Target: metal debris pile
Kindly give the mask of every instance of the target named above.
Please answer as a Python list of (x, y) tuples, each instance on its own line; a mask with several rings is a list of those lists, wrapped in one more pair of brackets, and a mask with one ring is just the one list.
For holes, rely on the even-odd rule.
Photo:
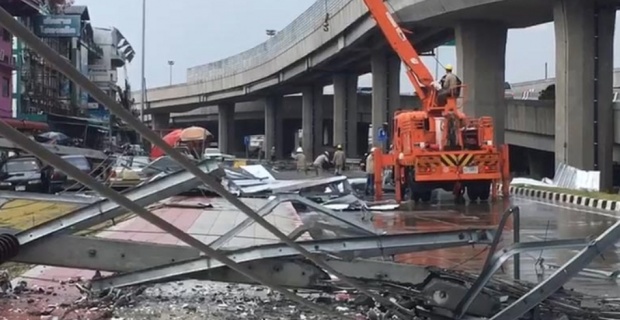
[[(22, 280), (13, 285), (3, 277), (0, 285), (3, 289), (0, 293), (0, 309), (8, 311), (11, 319), (33, 319), (38, 318), (43, 319), (112, 319), (115, 310), (133, 305), (144, 291), (145, 287), (128, 288), (121, 290), (114, 289), (96, 293), (92, 292), (89, 288), (89, 282), (79, 278), (74, 278), (61, 281), (47, 287), (43, 287), (35, 285), (30, 286), (27, 282)], [(0, 271), (2, 275), (9, 274), (4, 271)]]
[[(149, 286), (141, 286), (92, 292), (88, 281), (77, 278), (60, 282), (60, 286), (46, 288), (28, 285), (24, 280), (0, 295), (0, 308), (9, 307), (17, 319), (117, 319), (153, 317), (172, 317), (182, 319), (292, 319), (317, 320), (336, 319), (331, 316), (318, 313), (288, 300), (279, 293), (261, 286), (238, 284), (230, 284), (207, 281), (187, 280)], [(437, 306), (437, 302), (443, 298), (449, 301), (456, 292), (466, 287), (457, 285), (472, 283), (477, 277), (468, 273), (428, 268), (435, 278), (421, 287), (385, 281), (365, 281), (367, 286), (416, 315), (413, 319), (452, 319), (448, 309)], [(567, 290), (560, 290), (540, 305), (528, 319), (620, 319), (620, 301), (608, 300)], [(381, 305), (371, 298), (352, 289), (346, 290), (335, 282), (331, 289), (323, 292), (313, 291), (297, 292), (300, 296), (326, 308), (358, 320), (398, 319), (391, 306)], [(532, 284), (510, 280), (494, 279), (486, 287), (481, 299), (471, 308), (474, 313), (496, 312), (497, 308), (511, 302), (531, 290)], [(68, 295), (59, 291), (70, 291), (78, 293), (72, 302), (60, 301)], [(478, 314), (479, 319), (485, 319), (486, 315)], [(447, 291), (445, 297), (440, 293)]]
[[(608, 299), (586, 294), (572, 290), (562, 288), (553, 294), (547, 299), (543, 301), (530, 313), (529, 317), (533, 319), (566, 319), (575, 320), (598, 319), (620, 319), (620, 299)], [(499, 307), (503, 308), (526, 294), (534, 288), (536, 284), (532, 283), (499, 277), (495, 277), (486, 285), (483, 292), (491, 297), (497, 297), (500, 303)], [(436, 274), (441, 278), (454, 280), (463, 283), (468, 287), (477, 280), (478, 275), (459, 271), (449, 271), (444, 269), (430, 268), (431, 272)], [(471, 309), (477, 308), (473, 304)]]

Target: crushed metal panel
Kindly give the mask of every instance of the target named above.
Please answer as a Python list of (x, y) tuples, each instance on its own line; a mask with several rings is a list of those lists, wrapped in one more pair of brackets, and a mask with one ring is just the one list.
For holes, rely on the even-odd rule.
[(24, 246), (18, 255), (12, 261), (24, 263), (70, 268), (118, 272), (127, 272), (196, 258), (200, 257), (200, 252), (193, 248), (185, 246), (154, 244), (122, 240), (102, 239), (91, 237), (69, 236), (61, 235), (49, 237), (44, 241), (38, 241), (28, 246)]
[(240, 167), (247, 172), (248, 172), (257, 178), (261, 179), (265, 179), (267, 181), (274, 181), (276, 180), (274, 176), (272, 174), (265, 166), (261, 165), (245, 165)]
[[(293, 288), (317, 288), (330, 279), (329, 275), (319, 268), (310, 263), (303, 261), (303, 259), (292, 259), (262, 259), (243, 263), (242, 265), (250, 269), (263, 277), (286, 287)], [(243, 276), (231, 269), (226, 267), (216, 269), (189, 275), (191, 278), (196, 279), (236, 283), (256, 284), (257, 283)]]
[(372, 280), (403, 284), (404, 285), (420, 285), (427, 281), (432, 273), (425, 267), (414, 265), (397, 263), (386, 261), (381, 261), (361, 259), (356, 259), (351, 261), (347, 261), (331, 258), (324, 260), (333, 267), (348, 276), (354, 278), (366, 280)]
[[(476, 230), (464, 230), (409, 234), (364, 237), (316, 241), (306, 241), (298, 242), (302, 247), (314, 253), (341, 253), (346, 252), (350, 253), (355, 257), (375, 257), (379, 256), (469, 245), (476, 243), (488, 244), (492, 239), (489, 229), (480, 229)], [(198, 259), (130, 273), (117, 275), (94, 281), (92, 286), (102, 289), (109, 287), (120, 287), (146, 283), (161, 282), (199, 272), (221, 267), (222, 263), (208, 257)], [(259, 259), (295, 256), (299, 254), (296, 250), (285, 244), (279, 243), (237, 250), (225, 253), (232, 259), (238, 263), (253, 261)]]
[[(56, 219), (17, 234), (18, 242), (23, 245), (42, 238), (48, 235), (64, 231), (70, 228), (74, 228), (78, 230), (82, 230), (119, 216), (127, 212), (123, 207), (109, 199), (104, 199), (85, 207), (81, 208)], [(179, 171), (157, 180), (126, 191), (124, 195), (144, 207), (166, 198), (194, 188), (200, 184), (193, 174), (186, 171)], [(207, 163), (204, 168), (209, 171), (217, 169), (217, 164), (213, 163)]]
[(81, 204), (85, 205), (93, 203), (101, 198), (88, 196), (65, 194), (50, 194), (38, 193), (24, 192), (2, 191), (0, 194), (0, 199), (7, 199), (11, 200), (22, 199), (34, 201), (48, 201), (64, 203)]
[(348, 179), (344, 176), (336, 176), (334, 177), (314, 179), (294, 180), (281, 180), (271, 181), (263, 185), (244, 187), (239, 187), (242, 193), (247, 194), (254, 194), (268, 191), (274, 193), (282, 193), (295, 192), (304, 189), (310, 189), (322, 186), (325, 186), (336, 183), (340, 183)]

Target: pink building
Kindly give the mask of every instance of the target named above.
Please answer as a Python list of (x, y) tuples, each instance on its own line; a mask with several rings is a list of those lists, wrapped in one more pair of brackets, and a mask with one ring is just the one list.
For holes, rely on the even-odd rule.
[(0, 118), (12, 118), (12, 72), (14, 68), (12, 53), (12, 35), (7, 31), (1, 28), (0, 29), (1, 34), (0, 41)]

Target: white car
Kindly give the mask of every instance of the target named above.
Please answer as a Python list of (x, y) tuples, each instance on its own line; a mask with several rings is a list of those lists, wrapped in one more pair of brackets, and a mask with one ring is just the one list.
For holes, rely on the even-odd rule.
[(206, 148), (204, 153), (203, 154), (203, 158), (206, 159), (212, 159), (223, 162), (228, 161), (233, 161), (237, 158), (235, 156), (228, 154), (224, 154), (217, 148)]

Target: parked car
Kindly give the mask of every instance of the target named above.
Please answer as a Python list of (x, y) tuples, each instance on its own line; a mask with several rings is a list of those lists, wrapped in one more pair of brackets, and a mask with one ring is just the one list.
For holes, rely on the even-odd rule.
[[(66, 155), (61, 157), (84, 173), (98, 177), (94, 173), (95, 167), (89, 159), (82, 155)], [(82, 189), (83, 185), (72, 178), (67, 176), (66, 181), (63, 186), (63, 190), (75, 190)], [(98, 178), (101, 180), (101, 177)], [(62, 173), (58, 173), (59, 175)]]
[(66, 180), (66, 176), (61, 174), (52, 167), (45, 165), (35, 157), (29, 156), (16, 156), (4, 160), (1, 165), (0, 170), (0, 190), (6, 190), (26, 192), (34, 192), (53, 193), (61, 189)]

